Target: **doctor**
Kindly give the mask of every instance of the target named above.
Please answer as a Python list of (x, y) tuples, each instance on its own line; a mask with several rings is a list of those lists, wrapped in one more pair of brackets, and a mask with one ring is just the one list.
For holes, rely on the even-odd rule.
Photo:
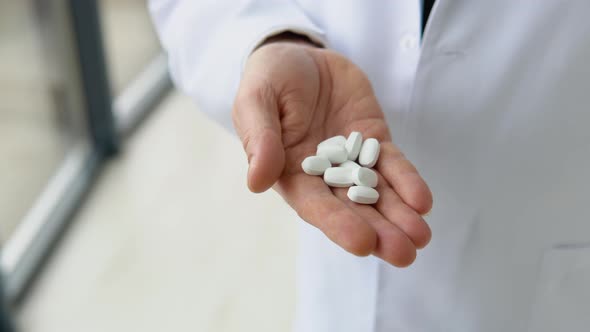
[[(478, 331), (587, 331), (590, 327), (590, 89), (590, 4), (587, 0), (495, 1), (438, 0), (430, 13), (424, 35), (421, 30), (422, 1), (296, 0), (202, 1), (185, 0), (151, 0), (151, 9), (163, 44), (169, 55), (172, 75), (178, 86), (200, 103), (201, 108), (230, 129), (232, 119), (249, 159), (248, 187), (258, 193), (273, 186), (307, 223), (303, 223), (299, 258), (296, 330), (301, 332)], [(381, 198), (375, 208), (348, 203), (340, 189), (332, 191), (318, 178), (301, 175), (300, 162), (322, 138), (357, 130), (383, 141), (383, 154), (377, 166), (381, 176)]]

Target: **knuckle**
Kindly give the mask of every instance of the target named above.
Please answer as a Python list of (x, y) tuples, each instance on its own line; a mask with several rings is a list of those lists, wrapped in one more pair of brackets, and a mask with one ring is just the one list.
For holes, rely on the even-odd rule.
[(236, 100), (237, 109), (239, 109), (241, 105), (245, 105), (254, 104), (258, 105), (267, 103), (275, 100), (274, 90), (271, 83), (265, 79), (259, 78), (261, 79), (253, 79), (247, 80), (243, 82), (237, 95)]
[(380, 245), (378, 249), (378, 256), (397, 267), (406, 267), (412, 264), (416, 258), (417, 253), (416, 248), (410, 239), (406, 237), (403, 233), (390, 229), (380, 231)]
[(383, 152), (387, 157), (387, 159), (391, 162), (407, 161), (407, 159), (405, 155), (401, 150), (394, 146), (394, 144), (390, 142), (381, 145)]
[(242, 143), (242, 146), (245, 151), (249, 151), (249, 147), (252, 140), (251, 137), (250, 130), (247, 130), (245, 131), (239, 135), (241, 139)]
[(416, 259), (417, 257), (417, 253), (414, 249), (414, 251), (410, 251), (407, 255), (398, 255), (398, 256), (394, 258), (393, 264), (398, 267), (403, 268), (410, 266)]
[(406, 157), (404, 153), (399, 150), (395, 149), (389, 153), (387, 158), (381, 159), (386, 162), (392, 166), (392, 170), (399, 174), (414, 173), (418, 173), (418, 172), (414, 165)]
[(353, 254), (357, 256), (364, 257), (369, 255), (373, 252), (374, 248), (374, 243), (369, 239), (363, 239), (365, 240), (358, 241), (349, 247), (349, 251)]
[(353, 255), (362, 257), (370, 255), (374, 250), (374, 242), (371, 238), (367, 237), (363, 238), (359, 237), (351, 237), (343, 239), (339, 244), (341, 247)]
[(406, 234), (411, 240), (417, 248), (423, 248), (427, 245), (430, 240), (431, 236), (431, 232), (429, 227), (425, 223), (422, 218), (417, 213), (409, 209), (401, 215), (399, 222), (400, 226)]
[(357, 256), (367, 256), (374, 252), (377, 242), (376, 234), (371, 229), (363, 227), (357, 224), (347, 226), (344, 224), (339, 227), (337, 237), (338, 241), (337, 242), (343, 249)]

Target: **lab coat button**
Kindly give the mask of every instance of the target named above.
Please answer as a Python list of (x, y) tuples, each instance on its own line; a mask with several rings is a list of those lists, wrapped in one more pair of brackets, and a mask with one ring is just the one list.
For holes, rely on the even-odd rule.
[(400, 47), (404, 50), (411, 50), (415, 49), (418, 45), (418, 38), (413, 34), (408, 34), (410, 33), (403, 35), (400, 41)]

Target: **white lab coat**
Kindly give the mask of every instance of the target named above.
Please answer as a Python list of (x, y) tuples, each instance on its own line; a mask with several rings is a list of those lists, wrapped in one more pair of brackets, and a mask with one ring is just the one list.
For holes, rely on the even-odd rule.
[(439, 0), (432, 11), (421, 49), (419, 45), (420, 10), (418, 1), (304, 0), (291, 1), (267, 0), (232, 1), (152, 0), (151, 7), (164, 46), (169, 53), (172, 75), (180, 88), (194, 97), (204, 110), (230, 128), (230, 109), (239, 81), (241, 66), (253, 47), (268, 35), (286, 29), (302, 32), (347, 56), (367, 73), (390, 123), (395, 139), (429, 182), (436, 201), (428, 221), (433, 231), (432, 243), (419, 253), (416, 263), (407, 269), (396, 269), (374, 258), (358, 258), (347, 254), (310, 226), (302, 226), (296, 330), (300, 332), (437, 331), (467, 332), (526, 331), (587, 331), (590, 327), (590, 93), (590, 1), (524, 0)]

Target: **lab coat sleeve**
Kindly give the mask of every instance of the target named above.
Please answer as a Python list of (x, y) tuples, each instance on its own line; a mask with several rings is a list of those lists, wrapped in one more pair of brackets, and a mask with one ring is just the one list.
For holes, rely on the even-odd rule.
[(179, 89), (193, 98), (201, 109), (232, 132), (231, 109), (238, 87), (243, 66), (248, 56), (262, 41), (270, 36), (286, 31), (291, 31), (305, 35), (315, 42), (325, 45), (323, 31), (309, 19), (297, 4), (289, 0), (150, 0), (149, 7), (162, 45), (168, 55), (170, 71), (173, 80)]

